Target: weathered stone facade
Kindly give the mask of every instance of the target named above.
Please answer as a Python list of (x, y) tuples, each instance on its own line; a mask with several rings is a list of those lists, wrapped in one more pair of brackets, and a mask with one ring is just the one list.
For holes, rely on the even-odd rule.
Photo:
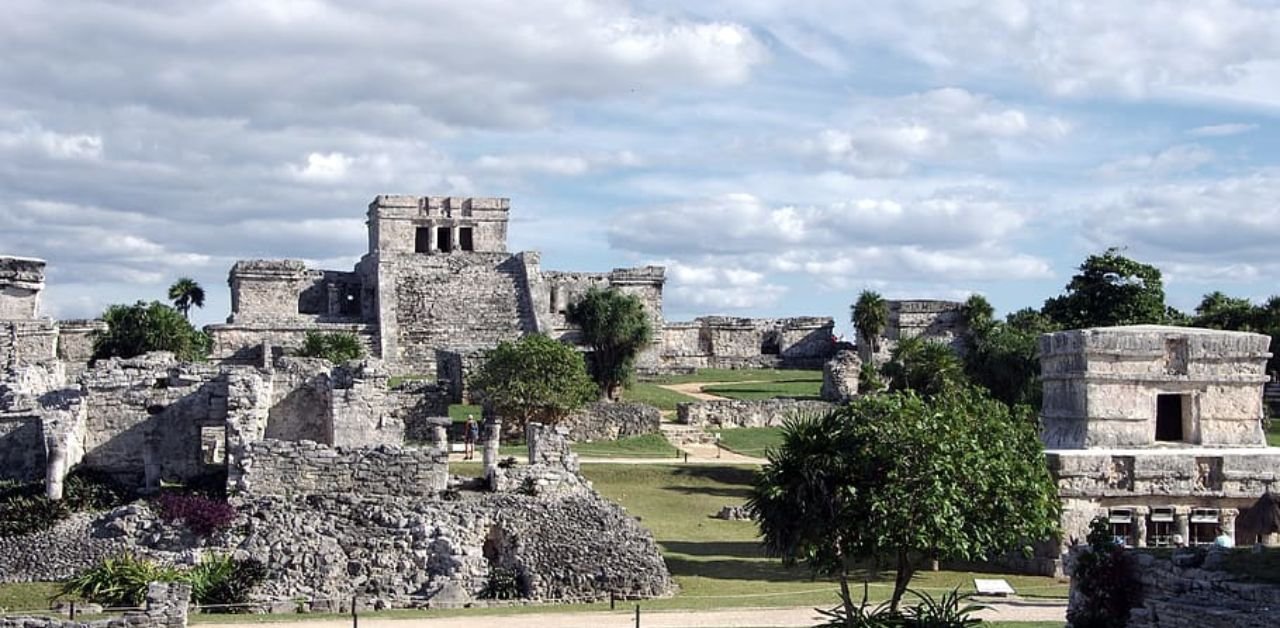
[(0, 472), (0, 477), (25, 480), (45, 478), (50, 496), (59, 497), (61, 479), (75, 464), (106, 472), (142, 487), (156, 489), (162, 481), (183, 482), (235, 466), (249, 444), (266, 439), (293, 441), (306, 440), (344, 447), (401, 444), (406, 424), (447, 413), (447, 398), (437, 386), (419, 383), (390, 390), (386, 371), (374, 362), (335, 367), (322, 360), (282, 358), (266, 369), (243, 366), (179, 363), (170, 354), (158, 353), (127, 360), (105, 359), (83, 373), (75, 384), (67, 384), (58, 364), (11, 369), (0, 380)]
[(926, 299), (910, 299), (906, 300), (886, 300), (887, 314), (887, 323), (877, 342), (877, 352), (873, 355), (870, 351), (870, 343), (859, 337), (858, 346), (860, 357), (865, 361), (885, 362), (900, 340), (918, 337), (948, 345), (955, 351), (962, 354), (966, 347), (965, 343), (968, 330), (963, 313), (963, 303), (953, 301)]
[(818, 368), (835, 352), (834, 320), (828, 317), (808, 317), (777, 319), (755, 319), (712, 316), (700, 318), (688, 323), (667, 323), (663, 335), (662, 365), (671, 368)]
[[(464, 397), (465, 377), (472, 362), (457, 359), (495, 346), (498, 342), (537, 332), (573, 340), (576, 331), (563, 317), (568, 304), (592, 286), (611, 287), (640, 297), (659, 331), (662, 327), (662, 288), (664, 277), (662, 268), (618, 269), (608, 273), (565, 273), (541, 271), (537, 252), (507, 253), (506, 241), (509, 205), (508, 199), (393, 196), (377, 196), (368, 208), (369, 250), (351, 272), (308, 269), (297, 260), (249, 260), (236, 263), (229, 274), (233, 310), (225, 325), (209, 326), (216, 360), (248, 362), (259, 360), (262, 346), (297, 348), (308, 331), (356, 333), (366, 341), (372, 355), (381, 358), (398, 374), (432, 374), (448, 370), (456, 399)], [(657, 361), (657, 347), (642, 355), (642, 364)]]
[(835, 408), (835, 404), (825, 401), (778, 398), (763, 400), (724, 400), (685, 402), (677, 405), (677, 422), (684, 424), (702, 426), (708, 428), (768, 427), (780, 426), (785, 420), (794, 416), (823, 413)]
[(264, 440), (249, 445), (240, 461), (241, 472), (236, 474), (237, 483), (229, 488), (246, 494), (289, 497), (326, 493), (367, 496), (432, 497), (447, 489), (448, 473), (447, 452), (435, 449), (407, 449), (385, 445), (374, 447), (332, 448), (309, 441), (293, 442), (274, 440)]
[(0, 256), (0, 370), (61, 361), (73, 375), (82, 370), (92, 356), (93, 333), (105, 328), (103, 321), (85, 320), (56, 321), (41, 317), (39, 309), (40, 295), (45, 285), (44, 274), (46, 263), (39, 259)]
[(595, 402), (584, 407), (562, 420), (561, 425), (567, 429), (569, 438), (576, 442), (604, 441), (656, 433), (660, 432), (661, 412), (655, 407), (647, 404), (626, 402)]
[(1237, 516), (1280, 478), (1280, 449), (1267, 448), (1262, 426), (1262, 389), (1270, 339), (1260, 334), (1162, 326), (1134, 326), (1067, 331), (1043, 335), (1040, 344), (1044, 398), (1041, 422), (1047, 462), (1063, 503), (1060, 550), (1085, 538), (1092, 518), (1107, 517), (1116, 536), (1135, 546), (1173, 546), (1176, 538), (1190, 545), (1211, 544), (1219, 528), (1234, 536)]

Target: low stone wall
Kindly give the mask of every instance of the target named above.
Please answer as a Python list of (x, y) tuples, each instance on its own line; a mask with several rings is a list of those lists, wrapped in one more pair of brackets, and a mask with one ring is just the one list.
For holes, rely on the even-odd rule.
[(294, 442), (266, 440), (247, 445), (241, 471), (232, 487), (247, 495), (301, 496), (319, 494), (340, 494), (426, 497), (437, 495), (448, 486), (448, 465), (446, 452), (435, 449), (406, 449), (390, 446), (366, 448), (334, 448), (308, 441)]
[(648, 404), (625, 402), (595, 402), (564, 419), (560, 424), (568, 429), (568, 438), (577, 442), (604, 441), (648, 434), (658, 433), (661, 420), (661, 413), (659, 409)]
[(187, 612), (191, 594), (190, 586), (185, 584), (153, 582), (149, 584), (146, 595), (145, 610), (128, 612), (119, 617), (88, 622), (65, 620), (50, 617), (8, 616), (0, 618), (0, 628), (120, 628), (124, 626), (131, 628), (181, 628), (187, 626)]
[[(1236, 576), (1213, 568), (1214, 562), (1219, 562), (1227, 551), (1210, 549), (1201, 561), (1194, 550), (1181, 550), (1171, 558), (1162, 558), (1147, 552), (1136, 552), (1136, 561), (1142, 588), (1142, 601), (1140, 606), (1131, 610), (1127, 628), (1260, 628), (1273, 627), (1280, 623), (1280, 585), (1242, 581)], [(1073, 579), (1071, 594), (1071, 606), (1078, 605), (1083, 601)], [(1249, 552), (1249, 548), (1228, 551)]]
[(756, 401), (734, 400), (725, 400), (690, 402), (677, 404), (677, 419), (679, 423), (709, 427), (733, 428), (738, 427), (766, 427), (779, 426), (789, 417), (802, 414), (823, 413), (835, 408), (835, 404), (826, 401), (787, 399), (770, 399)]

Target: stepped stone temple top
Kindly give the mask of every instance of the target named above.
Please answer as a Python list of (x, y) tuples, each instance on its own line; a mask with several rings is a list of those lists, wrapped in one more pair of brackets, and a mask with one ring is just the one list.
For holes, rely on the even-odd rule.
[[(1086, 537), (1091, 519), (1105, 516), (1116, 538), (1130, 546), (1210, 545), (1221, 531), (1237, 537), (1236, 518), (1280, 479), (1280, 448), (1267, 447), (1263, 426), (1263, 390), (1270, 337), (1261, 334), (1180, 327), (1145, 325), (1063, 331), (1042, 335), (1039, 345), (1043, 384), (1042, 431), (1047, 461), (1063, 504), (1061, 550)], [(1239, 543), (1253, 543), (1254, 538), (1240, 538)]]
[(102, 321), (55, 321), (40, 314), (40, 298), (45, 285), (45, 260), (0, 255), (0, 369), (63, 361), (67, 370), (74, 374), (84, 367), (92, 352), (92, 334), (104, 327)]
[(45, 261), (33, 258), (11, 257), (0, 257), (0, 320), (27, 320), (36, 318), (39, 308), (39, 296), (44, 287), (44, 277)]

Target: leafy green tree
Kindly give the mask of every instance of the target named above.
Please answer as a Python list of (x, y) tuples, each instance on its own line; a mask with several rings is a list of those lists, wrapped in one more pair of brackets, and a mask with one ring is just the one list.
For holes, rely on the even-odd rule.
[(168, 297), (175, 307), (184, 317), (189, 319), (189, 312), (192, 307), (203, 308), (205, 300), (205, 293), (202, 287), (194, 280), (188, 277), (182, 277), (173, 283), (168, 290)]
[(965, 380), (963, 365), (951, 347), (943, 343), (919, 337), (901, 339), (891, 351), (889, 360), (882, 366), (881, 372), (888, 381), (888, 387), (890, 391), (911, 390), (927, 397), (939, 394)]
[(1224, 330), (1247, 331), (1255, 331), (1261, 318), (1250, 300), (1246, 298), (1232, 298), (1218, 290), (1205, 295), (1200, 303), (1195, 309), (1195, 313), (1190, 322), (1192, 326)]
[(885, 558), (897, 566), (891, 606), (896, 609), (915, 571), (929, 560), (981, 560), (1055, 535), (1059, 505), (1035, 425), (1027, 409), (1014, 410), (973, 388), (959, 386), (927, 400), (909, 390), (862, 397), (825, 415), (791, 420), (784, 424), (782, 445), (769, 451), (767, 463), (756, 477), (748, 505), (760, 528), (764, 549), (787, 565), (806, 564), (820, 574), (837, 577), (846, 606), (851, 606), (847, 585), (851, 574), (864, 560)]
[(1098, 517), (1091, 522), (1087, 541), (1090, 548), (1077, 556), (1072, 575), (1078, 597), (1067, 617), (1070, 625), (1082, 628), (1122, 628), (1127, 625), (1131, 609), (1139, 605), (1141, 600), (1141, 583), (1137, 573), (1136, 559), (1124, 546), (1116, 543), (1106, 518)]
[(860, 294), (852, 307), (851, 318), (858, 336), (858, 345), (861, 351), (866, 354), (861, 357), (865, 363), (871, 361), (871, 357), (879, 351), (880, 336), (885, 330), (888, 324), (888, 304), (879, 293), (865, 289)]
[(964, 355), (964, 371), (971, 381), (986, 388), (995, 398), (1009, 405), (1026, 404), (1038, 410), (1041, 404), (1040, 367), (1038, 356), (1038, 340), (1040, 335), (1056, 330), (1053, 322), (1031, 307), (1008, 314), (1005, 321), (995, 321), (984, 327), (972, 327), (968, 351)]
[(1079, 268), (1078, 272), (1067, 285), (1065, 294), (1046, 300), (1042, 312), (1060, 328), (1066, 329), (1143, 324), (1159, 324), (1167, 322), (1161, 271), (1156, 267), (1138, 262), (1121, 255), (1119, 249), (1112, 248), (1099, 255), (1090, 255)]
[(488, 353), (485, 362), (471, 377), (470, 388), (482, 401), (515, 427), (522, 426), (530, 420), (552, 425), (598, 395), (598, 389), (587, 374), (582, 356), (572, 347), (540, 334), (531, 334), (516, 342), (504, 341)]
[(297, 354), (303, 357), (322, 358), (336, 364), (341, 364), (363, 358), (365, 354), (365, 349), (362, 342), (355, 334), (347, 332), (326, 332), (308, 331), (304, 337), (304, 341)]
[(610, 399), (616, 399), (624, 385), (630, 380), (636, 356), (653, 341), (653, 329), (650, 317), (639, 298), (613, 289), (602, 290), (592, 287), (580, 300), (570, 305), (567, 314), (568, 320), (581, 328), (584, 342), (592, 349), (590, 356), (590, 371), (603, 396)]
[(967, 299), (962, 308), (961, 312), (966, 325), (972, 332), (979, 332), (988, 328), (994, 323), (994, 308), (986, 298), (979, 294), (973, 294)]
[(166, 351), (174, 353), (177, 359), (191, 361), (207, 358), (210, 342), (205, 334), (193, 328), (187, 319), (167, 305), (154, 301), (150, 303), (140, 301), (133, 305), (111, 305), (101, 317), (107, 325), (107, 330), (94, 336), (93, 360), (114, 357), (131, 358), (151, 351)]

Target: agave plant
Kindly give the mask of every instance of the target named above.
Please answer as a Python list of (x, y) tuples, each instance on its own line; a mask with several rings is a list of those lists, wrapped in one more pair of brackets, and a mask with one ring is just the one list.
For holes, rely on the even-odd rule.
[(920, 603), (910, 607), (904, 611), (905, 625), (915, 628), (964, 628), (981, 624), (982, 620), (972, 615), (988, 607), (981, 604), (972, 602), (972, 593), (961, 594), (957, 587), (936, 599), (924, 591), (908, 590), (919, 599)]

